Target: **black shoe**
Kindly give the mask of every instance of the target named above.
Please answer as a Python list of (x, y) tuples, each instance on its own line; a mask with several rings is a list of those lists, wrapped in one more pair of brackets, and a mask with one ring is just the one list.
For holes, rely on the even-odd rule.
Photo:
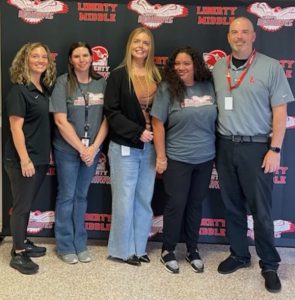
[(150, 259), (147, 254), (144, 255), (139, 257), (139, 261), (145, 263), (150, 263)]
[(265, 288), (270, 292), (275, 293), (280, 292), (281, 288), (281, 283), (276, 271), (274, 270), (265, 270), (267, 271), (262, 271), (261, 273), (265, 280)]
[(169, 252), (166, 250), (164, 250), (161, 255), (160, 261), (162, 262), (165, 267), (165, 269), (169, 272), (174, 274), (178, 274), (179, 272), (179, 268), (178, 263), (176, 259), (175, 253), (173, 252)]
[(31, 260), (26, 251), (23, 251), (19, 253), (13, 253), (13, 255), (10, 262), (10, 266), (15, 269), (19, 271), (20, 273), (29, 275), (37, 273), (39, 269), (39, 266)]
[(31, 240), (27, 239), (26, 240), (24, 243), (26, 251), (29, 257), (40, 257), (45, 255), (46, 253), (46, 247), (36, 246)]
[(196, 251), (191, 253), (187, 253), (186, 258), (187, 262), (189, 262), (192, 268), (195, 272), (200, 273), (204, 271), (204, 265), (202, 260), (200, 256), (198, 251), (196, 249)]
[(136, 266), (140, 266), (141, 264), (140, 260), (139, 259), (136, 255), (133, 255), (129, 257), (125, 260), (126, 263), (132, 265)]
[(239, 259), (233, 256), (229, 256), (228, 258), (219, 264), (218, 268), (218, 272), (222, 274), (227, 274), (232, 273), (236, 271), (241, 268), (245, 268), (250, 266), (250, 261), (245, 262), (238, 260)]

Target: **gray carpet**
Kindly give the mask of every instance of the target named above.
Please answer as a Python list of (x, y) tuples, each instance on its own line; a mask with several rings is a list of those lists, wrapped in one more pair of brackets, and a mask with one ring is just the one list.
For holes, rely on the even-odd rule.
[(0, 246), (0, 300), (13, 299), (47, 299), (106, 299), (111, 300), (132, 299), (157, 300), (166, 299), (177, 300), (181, 299), (232, 300), (243, 299), (247, 300), (278, 299), (291, 300), (295, 299), (295, 248), (278, 248), (282, 261), (279, 272), (282, 283), (282, 291), (277, 294), (271, 294), (264, 289), (264, 281), (260, 273), (257, 256), (253, 247), (251, 247), (252, 261), (251, 267), (239, 270), (233, 274), (225, 275), (218, 274), (216, 270), (218, 263), (228, 256), (228, 246), (204, 244), (199, 245), (201, 255), (205, 264), (205, 272), (201, 274), (194, 273), (185, 259), (185, 248), (183, 244), (179, 244), (176, 255), (179, 259), (180, 269), (180, 274), (170, 274), (164, 268), (159, 259), (161, 243), (150, 242), (148, 246), (151, 263), (136, 267), (119, 262), (115, 262), (107, 259), (106, 241), (89, 241), (89, 247), (93, 260), (89, 263), (79, 263), (75, 265), (67, 265), (56, 256), (55, 251), (54, 239), (48, 238), (32, 238), (35, 242), (46, 246), (48, 251), (45, 257), (33, 259), (40, 265), (39, 273), (35, 275), (23, 275), (9, 267), (11, 243), (11, 237), (6, 237)]

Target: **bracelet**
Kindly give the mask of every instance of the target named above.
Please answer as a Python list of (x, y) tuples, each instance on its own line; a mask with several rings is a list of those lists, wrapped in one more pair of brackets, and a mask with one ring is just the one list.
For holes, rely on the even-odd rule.
[(163, 160), (156, 159), (156, 162), (160, 164), (166, 164), (167, 163), (167, 159)]
[(96, 149), (93, 143), (92, 145), (91, 143), (90, 147), (93, 147), (95, 151), (95, 155), (99, 153), (100, 151), (100, 147), (99, 147)]
[(26, 167), (33, 162), (31, 161), (30, 157), (27, 162), (22, 162), (24, 163), (20, 162), (21, 167)]

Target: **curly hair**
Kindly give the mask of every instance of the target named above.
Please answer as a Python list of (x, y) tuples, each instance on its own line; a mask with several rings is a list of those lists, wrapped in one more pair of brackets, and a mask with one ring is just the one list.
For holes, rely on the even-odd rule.
[(204, 61), (204, 60), (200, 53), (196, 50), (188, 46), (179, 48), (169, 57), (163, 70), (163, 79), (168, 85), (168, 90), (170, 94), (172, 102), (176, 100), (180, 103), (182, 102), (185, 96), (186, 91), (186, 87), (183, 81), (177, 74), (175, 70), (175, 62), (177, 55), (181, 53), (185, 53), (191, 57), (193, 62), (194, 76), (194, 81), (199, 82), (209, 80), (211, 80), (212, 76)]
[[(80, 41), (76, 42), (74, 42), (70, 47), (68, 53), (68, 85), (67, 87), (68, 91), (67, 91), (70, 96), (74, 93), (78, 85), (77, 77), (74, 68), (73, 64), (71, 62), (72, 55), (74, 50), (81, 47), (87, 49), (91, 57), (92, 57), (92, 51), (91, 47), (88, 43)], [(101, 78), (102, 76), (95, 72), (95, 71), (92, 64), (91, 63), (89, 70), (89, 77), (96, 80)]]
[(56, 77), (56, 67), (50, 52), (48, 46), (40, 42), (36, 42), (32, 43), (28, 43), (22, 46), (14, 58), (11, 66), (9, 70), (10, 72), (10, 78), (12, 83), (23, 84), (27, 84), (31, 82), (29, 65), (28, 61), (31, 53), (35, 48), (42, 47), (46, 51), (48, 59), (48, 64), (46, 69), (41, 76), (41, 80), (43, 84), (47, 87), (51, 87), (54, 85)]

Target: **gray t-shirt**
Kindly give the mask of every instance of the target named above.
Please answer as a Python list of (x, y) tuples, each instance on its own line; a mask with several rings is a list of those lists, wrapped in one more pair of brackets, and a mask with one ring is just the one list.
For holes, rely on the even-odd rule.
[(187, 87), (185, 98), (182, 105), (175, 100), (172, 104), (170, 100), (170, 94), (167, 88), (167, 84), (163, 83), (158, 89), (154, 100), (151, 115), (157, 118), (165, 124), (166, 134), (166, 155), (171, 159), (187, 163), (196, 164), (202, 163), (215, 158), (215, 124), (217, 112), (214, 89), (210, 81), (196, 83), (193, 87)]
[[(226, 76), (227, 72), (227, 57), (218, 61), (213, 70), (213, 75), (218, 107), (218, 118), (217, 129), (220, 134), (225, 135), (243, 135), (247, 136), (264, 135), (270, 134), (272, 130), (272, 107), (273, 107), (293, 101), (294, 98), (283, 69), (277, 60), (271, 58), (260, 53), (256, 53), (254, 60), (239, 87), (235, 88), (230, 93)], [(230, 62), (230, 71), (232, 80), (231, 84), (234, 85), (241, 74), (245, 70), (246, 62), (242, 67), (237, 68)], [(233, 97), (233, 110), (225, 110), (225, 97)]]
[[(84, 137), (85, 115), (86, 108), (85, 105), (85, 100), (82, 94), (87, 95), (89, 100), (88, 113), (88, 120), (89, 128), (88, 135), (90, 139), (90, 144), (92, 144), (98, 132), (103, 119), (103, 114), (104, 92), (106, 84), (106, 80), (102, 78), (98, 80), (93, 79), (89, 84), (84, 84), (80, 83), (80, 87), (78, 87), (72, 96), (67, 96), (67, 74), (63, 74), (58, 78), (51, 97), (49, 108), (50, 112), (59, 112), (67, 114), (67, 119), (71, 124), (79, 137)], [(57, 128), (55, 128), (53, 143), (54, 147), (58, 150), (74, 154), (78, 152), (63, 139)]]

